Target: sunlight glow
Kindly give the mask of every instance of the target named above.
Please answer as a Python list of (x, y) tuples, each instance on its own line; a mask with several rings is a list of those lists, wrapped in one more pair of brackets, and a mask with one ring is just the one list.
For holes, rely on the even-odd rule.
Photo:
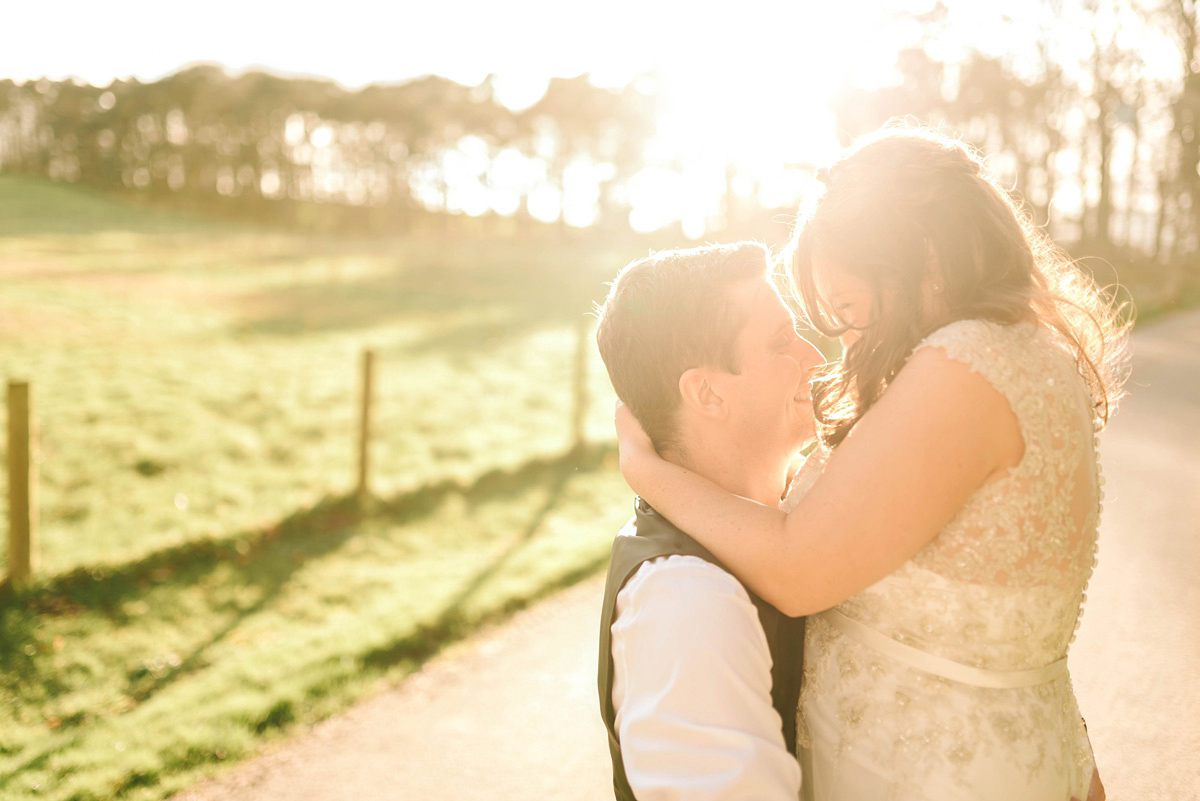
[[(875, 87), (893, 80), (895, 53), (913, 33), (895, 21), (900, 3), (877, 1), (854, 4), (834, 4), (788, 0), (753, 0), (738, 7), (738, 13), (680, 19), (673, 34), (658, 42), (653, 72), (664, 88), (666, 97), (656, 138), (650, 143), (651, 161), (666, 169), (647, 171), (632, 189), (632, 226), (641, 231), (661, 226), (670, 214), (682, 221), (687, 235), (702, 237), (707, 220), (721, 216), (727, 174), (736, 195), (754, 196), (764, 208), (793, 207), (811, 185), (814, 167), (832, 158), (839, 144), (829, 103), (846, 82)], [(912, 0), (914, 10), (925, 10), (932, 2)]]
[[(731, 15), (678, 17), (662, 3), (645, 3), (628, 19), (641, 18), (641, 26), (625, 24), (620, 36), (645, 45), (621, 50), (628, 61), (621, 69), (599, 59), (589, 77), (599, 85), (622, 86), (641, 74), (658, 84), (663, 103), (656, 133), (647, 146), (649, 167), (629, 185), (630, 223), (637, 231), (650, 231), (678, 221), (688, 236), (702, 237), (712, 221), (720, 223), (726, 189), (769, 208), (793, 206), (810, 186), (813, 168), (836, 153), (837, 137), (828, 103), (843, 83), (852, 79), (869, 85), (888, 82), (893, 71), (896, 32), (883, 13), (880, 25), (863, 25), (863, 9), (845, 10), (826, 4), (755, 0)], [(547, 134), (534, 136), (531, 158), (515, 151), (497, 154), (482, 185), (458, 148), (445, 165), (467, 186), (445, 196), (449, 209), (475, 214), (485, 207), (502, 214), (514, 214), (525, 194), (527, 211), (536, 219), (586, 227), (599, 217), (599, 187), (613, 167), (576, 160), (563, 170), (559, 187), (545, 186), (544, 160), (553, 160), (553, 137)], [(546, 89), (547, 74), (526, 68), (489, 76), (497, 98), (515, 110), (532, 106)], [(611, 32), (600, 22), (589, 29), (596, 38)], [(871, 4), (877, 12), (888, 5), (878, 0)]]

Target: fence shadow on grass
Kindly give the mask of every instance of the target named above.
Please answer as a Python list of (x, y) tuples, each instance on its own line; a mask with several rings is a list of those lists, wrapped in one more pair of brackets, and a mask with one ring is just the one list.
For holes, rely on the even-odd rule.
[(84, 566), (55, 576), (41, 578), (19, 592), (6, 583), (0, 586), (0, 614), (12, 608), (40, 614), (70, 614), (85, 608), (99, 608), (118, 616), (118, 603), (136, 596), (150, 586), (186, 575), (195, 579), (222, 563), (250, 564), (276, 541), (291, 542), (311, 534), (335, 545), (349, 536), (355, 525), (370, 515), (384, 517), (399, 523), (411, 522), (432, 513), (449, 495), (460, 495), (472, 501), (487, 501), (528, 485), (570, 475), (574, 471), (599, 470), (615, 452), (615, 443), (586, 444), (563, 453), (532, 459), (517, 466), (494, 468), (469, 481), (446, 478), (388, 498), (372, 499), (362, 505), (353, 494), (326, 497), (310, 508), (300, 510), (273, 525), (222, 538), (199, 540), (165, 548), (121, 565)]
[(607, 560), (607, 554), (591, 560), (539, 587), (532, 595), (524, 596), (484, 617), (484, 620), (470, 619), (464, 612), (467, 603), (489, 579), (499, 573), (507, 562), (519, 553), (538, 533), (549, 514), (559, 505), (572, 472), (563, 469), (553, 474), (546, 500), (529, 521), (521, 535), (513, 540), (508, 547), (467, 581), (434, 621), (419, 626), (416, 631), (385, 646), (369, 651), (361, 656), (361, 667), (370, 670), (383, 670), (406, 661), (419, 662), (426, 660), (448, 643), (458, 639), (469, 630), (488, 620), (503, 617), (559, 589), (570, 585), (599, 569)]
[[(460, 494), (474, 502), (505, 495), (514, 489), (549, 482), (547, 498), (512, 544), (469, 580), (434, 623), (420, 627), (416, 635), (359, 657), (363, 668), (382, 670), (404, 660), (424, 660), (448, 643), (461, 637), (474, 625), (461, 614), (465, 603), (539, 532), (548, 515), (559, 505), (568, 482), (581, 469), (595, 469), (603, 463), (607, 448), (583, 448), (554, 459), (533, 461), (513, 471), (494, 470), (465, 487), (449, 480), (364, 508), (348, 497), (335, 499), (317, 515), (307, 514), (300, 521), (291, 518), (286, 522), (296, 533), (263, 544), (257, 551), (239, 552), (238, 568), (245, 584), (259, 587), (258, 601), (244, 607), (206, 641), (168, 671), (157, 673), (146, 669), (131, 677), (127, 694), (139, 704), (191, 672), (206, 666), (206, 654), (230, 635), (242, 622), (266, 608), (287, 584), (295, 570), (307, 560), (334, 551), (354, 534), (356, 524), (366, 517), (383, 517), (396, 522), (409, 522), (433, 512), (449, 494)], [(568, 586), (598, 568), (603, 559), (574, 570), (537, 594), (538, 598), (554, 587)], [(275, 708), (255, 726), (259, 731), (291, 721), (290, 710), (280, 714)], [(532, 600), (522, 597), (518, 603), (496, 613), (505, 614)], [(177, 579), (191, 584), (191, 568), (183, 569)], [(292, 558), (269, 551), (290, 548)], [(260, 565), (279, 566), (276, 570), (265, 572)], [(302, 547), (303, 559), (294, 558), (297, 547)]]
[[(468, 620), (462, 610), (471, 597), (541, 530), (548, 515), (560, 504), (569, 480), (580, 471), (601, 469), (616, 450), (611, 443), (581, 447), (560, 455), (533, 460), (512, 469), (495, 469), (466, 484), (447, 479), (395, 497), (359, 504), (351, 495), (329, 498), (266, 529), (218, 541), (198, 542), (164, 550), (119, 567), (82, 568), (46, 581), (18, 593), (6, 587), (0, 595), (0, 672), (12, 680), (54, 684), (27, 651), (35, 639), (38, 614), (71, 614), (97, 608), (119, 621), (124, 617), (120, 602), (142, 593), (150, 585), (172, 582), (193, 586), (220, 564), (233, 564), (241, 583), (258, 588), (257, 600), (243, 607), (175, 665), (144, 666), (127, 673), (125, 694), (139, 705), (207, 664), (207, 655), (244, 621), (262, 610), (276, 598), (304, 562), (337, 549), (355, 533), (357, 524), (369, 517), (383, 517), (396, 522), (411, 522), (433, 513), (447, 497), (458, 493), (473, 503), (504, 496), (516, 489), (545, 484), (548, 497), (509, 546), (468, 580), (435, 621), (418, 627), (411, 635), (365, 653), (347, 655), (357, 660), (361, 669), (381, 672), (403, 662), (420, 663), (482, 623), (502, 617), (598, 570), (608, 558), (604, 555), (554, 577), (500, 608)], [(43, 765), (51, 757), (72, 747), (77, 737), (68, 732), (88, 720), (61, 720), (64, 735), (26, 758), (9, 776), (0, 777), (0, 791), (20, 772)], [(292, 722), (294, 714), (290, 707), (275, 706), (251, 726), (260, 732)]]

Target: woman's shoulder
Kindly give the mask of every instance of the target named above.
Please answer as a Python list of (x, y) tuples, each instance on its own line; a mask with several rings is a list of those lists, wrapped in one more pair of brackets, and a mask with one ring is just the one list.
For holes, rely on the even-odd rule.
[(1032, 322), (1004, 323), (978, 318), (969, 318), (952, 321), (931, 332), (914, 347), (914, 355), (924, 348), (940, 348), (953, 360), (963, 363), (976, 371), (989, 376), (999, 370), (1020, 372), (1021, 365), (1028, 365), (1033, 351), (1044, 350), (1045, 340), (1038, 325)]
[[(985, 319), (972, 318), (953, 321), (937, 329), (924, 338), (914, 349), (914, 355), (927, 348), (940, 348), (950, 360), (964, 365), (972, 371), (981, 375), (1016, 408), (1030, 381), (1031, 375), (1044, 368), (1044, 359), (1037, 354), (1047, 350), (1043, 337), (1039, 335), (1039, 327), (1033, 323), (1007, 324)], [(1051, 344), (1049, 350), (1057, 351)]]
[(934, 330), (918, 343), (916, 350), (925, 347), (942, 347), (953, 354), (953, 349), (961, 347), (1000, 347), (1010, 343), (1026, 341), (1036, 333), (1037, 325), (1028, 322), (1012, 323), (1003, 323), (981, 318), (965, 318), (952, 321)]

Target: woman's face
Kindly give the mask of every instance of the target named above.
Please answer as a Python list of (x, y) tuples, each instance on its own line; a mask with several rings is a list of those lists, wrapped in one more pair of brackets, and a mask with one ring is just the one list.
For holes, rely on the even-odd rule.
[(812, 271), (815, 287), (820, 298), (828, 309), (832, 310), (838, 318), (851, 327), (839, 339), (846, 350), (861, 337), (861, 331), (871, 322), (872, 296), (869, 284), (831, 260), (814, 255), (812, 259)]

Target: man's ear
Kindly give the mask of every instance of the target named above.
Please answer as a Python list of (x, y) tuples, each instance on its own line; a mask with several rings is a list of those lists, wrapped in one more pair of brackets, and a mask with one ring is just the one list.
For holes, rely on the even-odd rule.
[(713, 371), (705, 367), (697, 367), (686, 370), (680, 377), (678, 386), (683, 405), (704, 416), (723, 420), (728, 414), (728, 405), (720, 390), (719, 382), (714, 381)]

